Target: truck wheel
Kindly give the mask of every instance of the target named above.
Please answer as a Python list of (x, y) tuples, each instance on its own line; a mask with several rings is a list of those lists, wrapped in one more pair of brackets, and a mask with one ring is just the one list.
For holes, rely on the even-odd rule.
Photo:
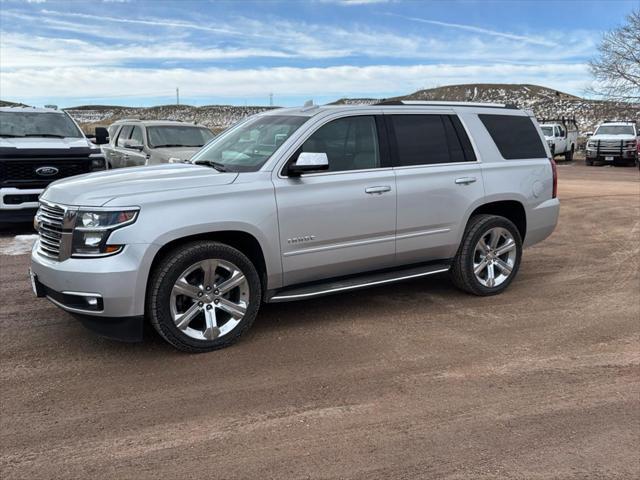
[(188, 352), (206, 352), (231, 345), (252, 325), (261, 304), (262, 289), (257, 270), (250, 260), (241, 252), (225, 244), (211, 241), (199, 241), (176, 248), (162, 259), (151, 275), (147, 298), (147, 314), (156, 331), (169, 343), (177, 349)]
[(571, 147), (569, 151), (565, 152), (565, 154), (564, 156), (566, 161), (571, 161), (573, 160), (574, 150), (574, 145), (571, 145)]
[(467, 292), (480, 296), (486, 296), (498, 294), (505, 290), (513, 280), (519, 268), (522, 252), (522, 243), (520, 234), (516, 226), (509, 220), (500, 216), (483, 214), (472, 217), (468, 224), (461, 244), (450, 271), (453, 282), (459, 288)]
[(593, 160), (587, 158), (585, 161), (586, 166), (593, 166)]

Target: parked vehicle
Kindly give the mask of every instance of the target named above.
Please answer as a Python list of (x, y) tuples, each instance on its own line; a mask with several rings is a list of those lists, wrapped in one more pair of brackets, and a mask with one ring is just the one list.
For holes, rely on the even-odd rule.
[(607, 121), (598, 126), (593, 136), (587, 140), (586, 165), (592, 165), (596, 162), (604, 162), (620, 164), (624, 163), (632, 165), (639, 163), (638, 145), (640, 141), (637, 122), (633, 121)]
[(565, 160), (572, 160), (578, 141), (578, 129), (575, 117), (571, 118), (562, 117), (559, 119), (541, 119), (540, 127), (548, 144), (552, 157), (559, 155), (564, 155)]
[(199, 352), (228, 346), (250, 327), (262, 303), (298, 300), (448, 272), (456, 286), (480, 297), (500, 293), (516, 278), (523, 248), (544, 240), (555, 228), (559, 211), (556, 168), (532, 113), (497, 104), (396, 102), (367, 106), (316, 107), (273, 110), (254, 116), (223, 133), (194, 156), (191, 164), (170, 164), (92, 174), (53, 184), (43, 193), (37, 224), (40, 234), (32, 253), (31, 273), (36, 294), (79, 316), (91, 328), (114, 338), (140, 340), (145, 316), (165, 340), (180, 350)]
[(117, 168), (167, 163), (172, 159), (177, 162), (188, 160), (205, 144), (214, 137), (213, 133), (205, 127), (178, 121), (158, 121), (129, 119), (116, 122), (108, 128), (108, 142), (102, 148), (107, 160), (108, 168)]
[(24, 107), (1, 107), (0, 112), (0, 224), (20, 222), (31, 222), (38, 207), (38, 197), (47, 185), (56, 180), (105, 168), (105, 161), (100, 149), (88, 141), (80, 129), (67, 113), (56, 109)]

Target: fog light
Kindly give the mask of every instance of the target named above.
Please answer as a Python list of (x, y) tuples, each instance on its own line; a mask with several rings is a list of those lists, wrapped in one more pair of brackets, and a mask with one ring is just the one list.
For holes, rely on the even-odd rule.
[(99, 303), (99, 299), (96, 297), (86, 297), (86, 301), (89, 306), (95, 309), (96, 308), (97, 308)]

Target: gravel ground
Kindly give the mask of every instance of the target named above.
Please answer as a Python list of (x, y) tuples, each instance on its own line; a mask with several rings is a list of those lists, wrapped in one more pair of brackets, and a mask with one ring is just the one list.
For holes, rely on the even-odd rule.
[(395, 479), (400, 478), (639, 478), (640, 472), (640, 184), (637, 168), (586, 168), (581, 162), (559, 166), (562, 207), (559, 227), (547, 241), (526, 251), (518, 278), (505, 294), (487, 299), (468, 296), (454, 289), (445, 275), (305, 302), (266, 306), (248, 335), (233, 348), (203, 355), (179, 354), (153, 336), (141, 344), (120, 344), (96, 337), (47, 301), (33, 298), (27, 281), (28, 255), (16, 251), (14, 231), (2, 235), (0, 325), (0, 478), (8, 479), (315, 478)]

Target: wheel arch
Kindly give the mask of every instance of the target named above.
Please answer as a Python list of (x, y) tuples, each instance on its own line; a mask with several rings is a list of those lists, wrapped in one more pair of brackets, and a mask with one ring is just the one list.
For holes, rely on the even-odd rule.
[(517, 227), (523, 242), (525, 238), (527, 229), (527, 224), (526, 211), (522, 203), (516, 200), (500, 200), (483, 204), (475, 208), (471, 213), (467, 221), (467, 224), (472, 217), (476, 215), (483, 214), (499, 215), (508, 219)]
[[(249, 258), (256, 268), (261, 280), (263, 291), (266, 291), (267, 285), (267, 269), (264, 251), (257, 238), (251, 234), (247, 232), (239, 230), (224, 230), (220, 231), (193, 234), (174, 239), (163, 245), (156, 253), (151, 263), (149, 271), (151, 273), (161, 260), (173, 250), (179, 246), (198, 241), (214, 241), (222, 243), (237, 249)], [(152, 276), (150, 273), (147, 278), (147, 290)]]

